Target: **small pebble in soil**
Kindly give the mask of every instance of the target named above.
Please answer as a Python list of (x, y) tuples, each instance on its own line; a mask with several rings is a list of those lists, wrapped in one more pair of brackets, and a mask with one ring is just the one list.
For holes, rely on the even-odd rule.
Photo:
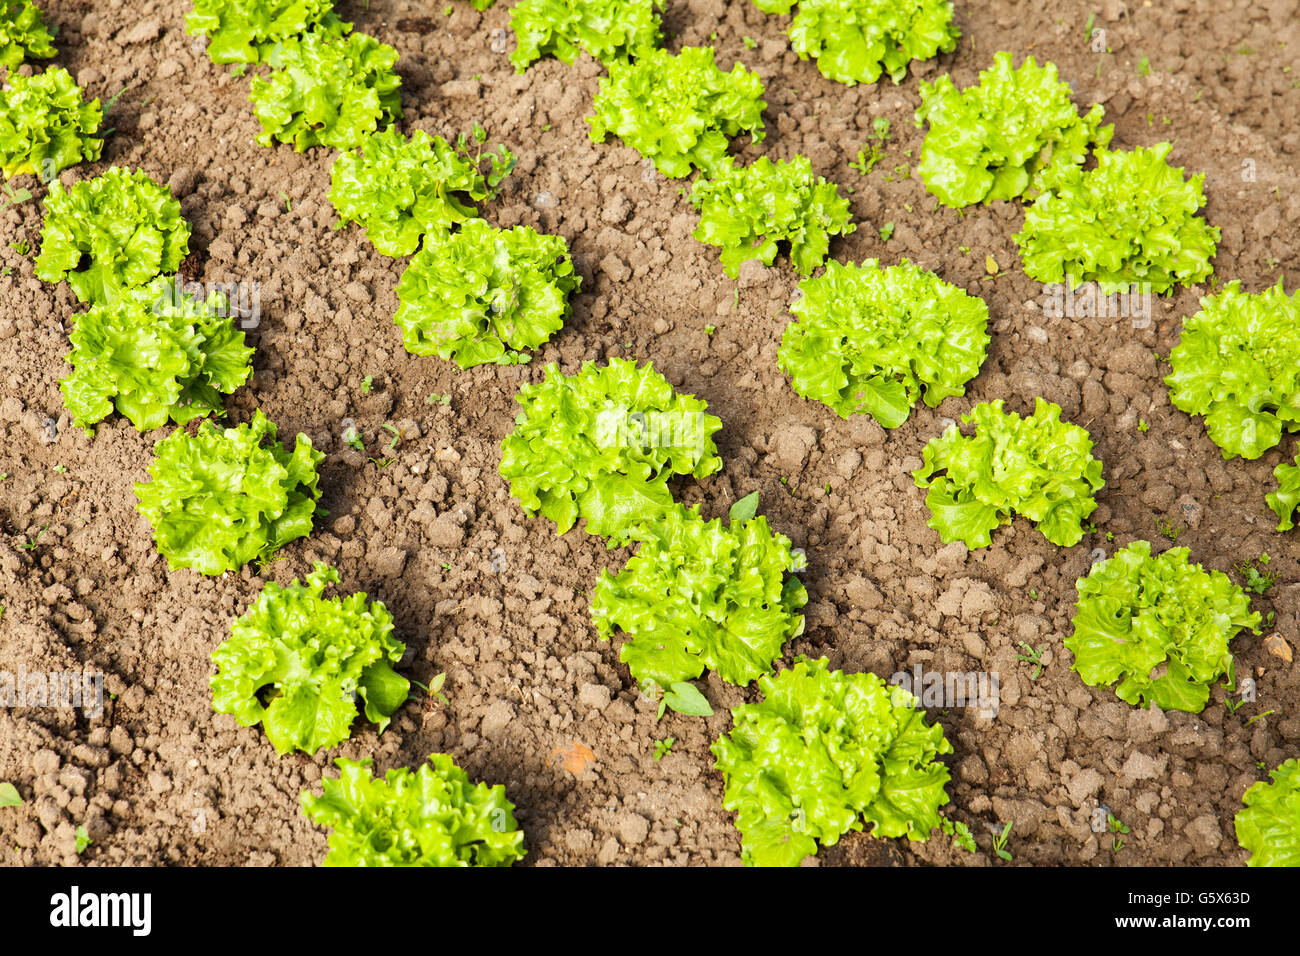
[(544, 209), (555, 208), (558, 204), (556, 197), (548, 191), (543, 191), (536, 195), (533, 202), (534, 206)]

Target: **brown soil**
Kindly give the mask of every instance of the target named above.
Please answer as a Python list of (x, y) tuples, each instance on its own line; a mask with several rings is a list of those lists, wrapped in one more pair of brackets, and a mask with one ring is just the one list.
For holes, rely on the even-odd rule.
[[(1091, 551), (1158, 535), (1155, 520), (1171, 520), (1196, 560), (1223, 571), (1267, 551), (1279, 583), (1254, 603), (1296, 645), (1300, 538), (1278, 536), (1263, 502), (1280, 449), (1255, 462), (1223, 462), (1199, 423), (1170, 407), (1161, 364), (1204, 288), (1187, 289), (1159, 303), (1152, 327), (1136, 331), (1127, 320), (1044, 319), (1011, 241), (1022, 216), (1016, 204), (937, 212), (917, 177), (890, 172), (915, 160), (924, 134), (911, 123), (919, 81), (850, 88), (830, 82), (789, 52), (782, 25), (744, 0), (671, 0), (665, 19), (674, 44), (716, 41), (722, 65), (741, 59), (767, 81), (769, 139), (746, 156), (807, 154), (821, 174), (852, 188), (860, 231), (832, 247), (841, 260), (910, 258), (989, 301), (993, 338), (988, 363), (968, 393), (889, 432), (797, 398), (776, 368), (776, 351), (796, 279), (786, 265), (726, 279), (714, 251), (690, 237), (697, 218), (679, 190), (619, 144), (590, 144), (584, 122), (600, 71), (596, 63), (544, 61), (520, 77), (491, 45), (509, 12), (379, 0), (340, 4), (348, 20), (400, 50), (407, 127), (454, 135), (478, 121), (522, 156), (507, 192), (484, 213), (500, 226), (527, 223), (568, 238), (585, 283), (572, 320), (531, 366), (470, 370), (406, 354), (392, 320), (402, 263), (376, 254), (356, 228), (337, 231), (326, 195), (332, 151), (260, 148), (244, 79), (213, 65), (182, 29), (188, 2), (48, 0), (63, 65), (101, 99), (129, 87), (113, 109), (103, 163), (67, 172), (69, 182), (115, 164), (139, 167), (175, 189), (195, 230), (191, 271), (201, 280), (261, 282), (255, 378), (228, 403), (235, 422), (261, 407), (288, 436), (304, 430), (327, 455), (322, 482), (327, 517), (263, 576), (169, 573), (133, 503), (155, 439), (114, 418), (91, 440), (69, 425), (58, 391), (75, 303), (67, 287), (44, 284), (10, 242), (39, 244), (40, 202), (0, 210), (0, 473), (0, 670), (102, 669), (113, 697), (98, 720), (55, 709), (0, 712), (0, 780), (13, 780), (28, 803), (0, 813), (0, 859), (7, 863), (310, 864), (322, 859), (326, 838), (297, 811), (335, 755), (372, 756), (381, 770), (449, 750), (472, 776), (504, 784), (518, 808), (532, 864), (737, 864), (740, 846), (707, 748), (749, 693), (709, 680), (713, 718), (654, 717), (610, 645), (596, 640), (586, 596), (601, 570), (626, 558), (577, 531), (558, 539), (547, 521), (526, 519), (497, 475), (498, 442), (511, 426), (516, 388), (554, 360), (566, 369), (613, 355), (652, 359), (676, 386), (703, 397), (722, 419), (723, 473), (678, 490), (712, 517), (755, 489), (776, 526), (808, 551), (808, 631), (788, 648), (854, 670), (998, 671), (1003, 694), (996, 720), (962, 710), (933, 712), (954, 745), (951, 813), (978, 836), (980, 853), (850, 834), (819, 863), (990, 864), (992, 830), (1014, 820), (1009, 848), (1019, 863), (1241, 865), (1231, 823), (1244, 789), (1300, 745), (1300, 676), (1248, 634), (1235, 642), (1239, 673), (1258, 676), (1259, 701), (1230, 714), (1219, 696), (1201, 715), (1141, 711), (1079, 681), (1061, 644)], [(1223, 229), (1216, 273), (1258, 292), (1284, 271), (1288, 290), (1299, 284), (1297, 0), (1030, 4), (959, 2), (958, 52), (915, 72), (950, 71), (964, 87), (1000, 48), (1055, 61), (1082, 101), (1104, 101), (1120, 147), (1174, 138), (1173, 162), (1208, 174), (1208, 218)], [(320, 558), (337, 563), (345, 585), (386, 601), (411, 652), (408, 672), (422, 681), (446, 670), (448, 706), (405, 708), (383, 737), (361, 724), (338, 752), (277, 758), (262, 733), (211, 713), (208, 656), (269, 577), (288, 582)], [(1093, 533), (1074, 549), (1056, 548), (1020, 520), (977, 553), (938, 541), (910, 475), (925, 441), (976, 401), (1002, 397), (1022, 412), (1043, 394), (1092, 431), (1107, 479)], [(381, 470), (341, 442), (342, 418), (354, 418), (377, 455), (381, 424), (396, 423), (406, 436), (394, 464)], [(849, 167), (878, 115), (892, 122), (888, 157), (866, 180)], [(1099, 799), (1132, 829), (1121, 851), (1088, 827)], [(596, 759), (576, 777), (556, 753), (581, 743)], [(1093, 9), (1113, 54), (1091, 53), (1083, 37)], [(1046, 649), (1042, 676), (1015, 658), (1020, 640)], [(676, 736), (672, 754), (655, 763), (654, 740)], [(80, 858), (73, 848), (79, 824), (95, 841)], [(990, 254), (1007, 274), (983, 281)]]

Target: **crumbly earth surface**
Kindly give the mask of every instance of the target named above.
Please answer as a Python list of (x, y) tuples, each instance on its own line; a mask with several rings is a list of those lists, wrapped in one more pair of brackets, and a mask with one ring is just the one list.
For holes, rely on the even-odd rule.
[[(509, 63), (508, 7), (343, 0), (345, 18), (400, 51), (406, 128), (453, 135), (479, 122), (521, 157), (503, 195), (482, 210), (491, 223), (531, 225), (569, 239), (583, 283), (570, 323), (528, 366), (471, 369), (406, 354), (392, 319), (403, 262), (377, 255), (358, 228), (337, 229), (327, 195), (333, 151), (258, 147), (247, 79), (214, 65), (182, 26), (188, 2), (47, 0), (63, 66), (103, 101), (117, 93), (102, 163), (65, 172), (67, 183), (124, 164), (171, 184), (194, 230), (189, 278), (261, 283), (254, 379), (227, 402), (236, 423), (261, 407), (289, 438), (304, 431), (327, 455), (318, 528), (269, 567), (211, 579), (165, 567), (132, 495), (163, 432), (141, 435), (116, 416), (89, 438), (69, 423), (58, 389), (77, 306), (68, 288), (35, 278), (44, 189), (25, 177), (36, 198), (0, 210), (0, 671), (100, 670), (107, 676), (103, 716), (27, 707), (0, 712), (0, 779), (15, 783), (26, 803), (0, 812), (0, 859), (7, 863), (308, 865), (322, 860), (326, 836), (299, 813), (299, 792), (317, 789), (334, 756), (372, 757), (380, 771), (447, 750), (473, 777), (507, 786), (534, 864), (738, 864), (740, 847), (708, 745), (729, 727), (728, 708), (757, 694), (706, 680), (714, 717), (656, 716), (588, 618), (588, 595), (602, 568), (618, 569), (628, 554), (522, 514), (497, 472), (499, 442), (512, 426), (515, 390), (555, 361), (567, 370), (615, 355), (646, 359), (721, 417), (722, 473), (676, 490), (713, 517), (756, 489), (774, 526), (807, 550), (808, 628), (787, 652), (826, 656), (846, 670), (997, 672), (1002, 705), (993, 719), (966, 708), (931, 709), (953, 744), (950, 814), (974, 832), (979, 852), (851, 834), (819, 854), (818, 864), (996, 864), (991, 834), (1013, 821), (1008, 847), (1018, 864), (1243, 864), (1231, 822), (1246, 788), (1300, 748), (1300, 675), (1263, 645), (1272, 632), (1298, 645), (1300, 534), (1278, 535), (1263, 500), (1288, 443), (1254, 462), (1224, 461), (1199, 422), (1170, 407), (1163, 363), (1204, 286), (1157, 300), (1153, 321), (1044, 317), (1041, 287), (1021, 273), (1013, 238), (1024, 214), (1017, 204), (938, 210), (913, 171), (924, 134), (912, 124), (920, 77), (947, 70), (965, 87), (1001, 48), (1056, 62), (1083, 104), (1101, 100), (1123, 148), (1173, 139), (1172, 162), (1207, 174), (1208, 218), (1224, 230), (1215, 272), (1259, 292), (1284, 272), (1288, 291), (1299, 283), (1300, 29), (1296, 0), (958, 2), (962, 39), (956, 53), (918, 66), (901, 85), (839, 86), (789, 51), (785, 17), (763, 15), (749, 0), (668, 0), (669, 45), (715, 43), (724, 67), (739, 59), (766, 80), (768, 140), (741, 155), (809, 156), (816, 171), (849, 188), (860, 229), (831, 247), (843, 261), (912, 259), (989, 302), (992, 340), (987, 364), (967, 392), (889, 432), (798, 398), (775, 360), (797, 278), (784, 262), (727, 280), (713, 250), (691, 238), (697, 218), (680, 189), (619, 143), (591, 144), (584, 121), (602, 69), (586, 56), (570, 67), (549, 59), (518, 76)], [(359, 720), (350, 742), (315, 756), (276, 756), (262, 732), (211, 712), (209, 655), (267, 580), (289, 581), (323, 558), (392, 610), (414, 679), (445, 672), (447, 704), (408, 703), (382, 737)], [(1259, 699), (1230, 712), (1219, 689), (1201, 715), (1140, 710), (1080, 681), (1062, 644), (1089, 559), (1143, 537), (1169, 548), (1158, 521), (1205, 566), (1226, 571), (1267, 552), (1276, 583), (1253, 602), (1273, 625), (1233, 642), (1239, 675), (1256, 678)], [(926, 441), (977, 401), (1002, 397), (1022, 413), (1042, 394), (1091, 431), (1106, 472), (1093, 532), (1074, 548), (1057, 548), (1019, 519), (978, 552), (940, 542), (911, 476)], [(892, 123), (886, 158), (866, 178), (850, 167), (879, 116)], [(1121, 847), (1089, 826), (1100, 803), (1131, 828)], [(365, 455), (341, 440), (349, 418), (367, 440)], [(1109, 51), (1095, 53), (1085, 34), (1091, 13)], [(1042, 674), (1015, 655), (1041, 648)], [(386, 468), (388, 430), (403, 435)], [(677, 739), (656, 763), (655, 739)], [(94, 841), (78, 856), (77, 827)]]

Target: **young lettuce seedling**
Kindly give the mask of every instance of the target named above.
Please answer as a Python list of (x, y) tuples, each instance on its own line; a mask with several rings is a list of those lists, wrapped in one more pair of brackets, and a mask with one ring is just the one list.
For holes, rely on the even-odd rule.
[(10, 71), (5, 88), (0, 88), (0, 170), (8, 178), (25, 173), (36, 175), (46, 182), (53, 182), (60, 171), (84, 161), (93, 162), (100, 158), (103, 146), (101, 127), (103, 115), (98, 99), (83, 103), (82, 92), (68, 72), (60, 67), (51, 67), (30, 77)]
[(664, 0), (521, 0), (511, 10), (511, 28), (517, 37), (517, 48), (509, 57), (520, 74), (537, 60), (551, 54), (565, 63), (573, 63), (582, 50), (606, 65), (613, 61), (625, 61), (645, 50), (658, 47), (661, 37), (660, 11)]

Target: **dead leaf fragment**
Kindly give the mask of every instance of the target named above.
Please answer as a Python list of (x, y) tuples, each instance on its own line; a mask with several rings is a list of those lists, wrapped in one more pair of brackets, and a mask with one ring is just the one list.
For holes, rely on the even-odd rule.
[(561, 766), (575, 776), (580, 776), (585, 770), (589, 764), (595, 761), (596, 757), (593, 751), (582, 743), (574, 742), (564, 748), (556, 748), (551, 752), (550, 763), (555, 764), (557, 756)]
[(1283, 660), (1288, 664), (1293, 663), (1293, 652), (1288, 642), (1277, 632), (1264, 639), (1263, 644), (1265, 649), (1272, 655)]

